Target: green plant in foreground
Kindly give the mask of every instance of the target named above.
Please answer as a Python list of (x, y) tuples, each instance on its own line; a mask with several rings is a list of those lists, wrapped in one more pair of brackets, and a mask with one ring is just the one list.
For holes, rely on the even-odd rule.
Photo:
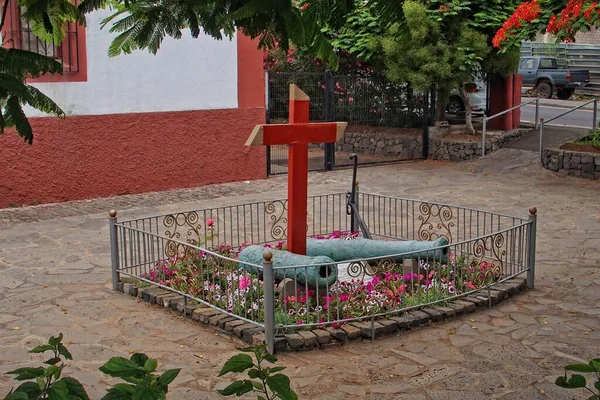
[(18, 381), (30, 381), (23, 383), (16, 389), (8, 393), (4, 400), (50, 399), (48, 400), (61, 399), (89, 400), (89, 398), (84, 388), (76, 379), (68, 377), (61, 377), (62, 372), (65, 365), (63, 359), (68, 360), (72, 360), (71, 354), (62, 343), (63, 336), (61, 332), (58, 337), (50, 336), (48, 343), (36, 347), (29, 351), (29, 353), (37, 353), (52, 352), (52, 357), (43, 363), (48, 367), (26, 367), (7, 372), (7, 374), (16, 375), (14, 379)]
[[(276, 357), (268, 353), (264, 344), (262, 345), (243, 348), (238, 348), (242, 353), (231, 357), (224, 365), (218, 376), (222, 376), (230, 372), (236, 373), (240, 373), (248, 370), (248, 375), (249, 379), (235, 381), (225, 388), (216, 392), (224, 396), (230, 396), (234, 395), (239, 396), (253, 391), (259, 393), (256, 399), (265, 400), (279, 399), (286, 400), (297, 400), (297, 394), (291, 389), (289, 378), (285, 375), (277, 372), (282, 371), (286, 367), (265, 367), (261, 364), (265, 361), (273, 364), (278, 361)], [(256, 364), (250, 355), (244, 353), (253, 353), (256, 359)]]
[[(588, 364), (573, 364), (565, 366), (565, 375), (558, 378), (555, 383), (557, 386), (568, 389), (585, 389), (593, 394), (587, 400), (600, 400), (600, 358), (591, 360)], [(596, 380), (594, 384), (594, 390), (588, 388), (586, 378), (582, 375), (574, 374), (569, 377), (568, 378), (567, 371), (596, 374), (595, 375)]]
[[(61, 377), (65, 365), (63, 360), (72, 360), (72, 355), (62, 343), (63, 335), (61, 332), (57, 337), (50, 337), (47, 344), (39, 345), (28, 352), (37, 353), (51, 352), (53, 357), (44, 362), (48, 367), (26, 367), (7, 372), (7, 374), (15, 375), (14, 379), (18, 381), (26, 381), (5, 396), (3, 400), (89, 400), (87, 393), (79, 381), (70, 377)], [(113, 357), (100, 368), (102, 372), (113, 377), (121, 378), (130, 384), (119, 383), (108, 389), (107, 393), (101, 400), (132, 400), (136, 399), (151, 400), (160, 400), (165, 399), (169, 384), (176, 378), (181, 369), (171, 369), (159, 376), (153, 374), (157, 367), (157, 360), (149, 359), (145, 354), (135, 353), (129, 360), (121, 357)]]

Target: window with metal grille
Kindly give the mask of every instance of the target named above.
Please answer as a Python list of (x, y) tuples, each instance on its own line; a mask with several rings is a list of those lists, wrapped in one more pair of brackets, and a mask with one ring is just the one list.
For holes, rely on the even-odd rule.
[(79, 72), (80, 68), (80, 53), (78, 36), (81, 28), (75, 23), (67, 23), (64, 28), (65, 32), (65, 38), (63, 42), (59, 44), (53, 42), (49, 43), (39, 39), (32, 31), (31, 24), (22, 17), (24, 9), (17, 4), (17, 0), (9, 0), (9, 5), (7, 19), (4, 25), (2, 42), (5, 47), (11, 47), (29, 51), (51, 57), (62, 63), (64, 74), (75, 73)]

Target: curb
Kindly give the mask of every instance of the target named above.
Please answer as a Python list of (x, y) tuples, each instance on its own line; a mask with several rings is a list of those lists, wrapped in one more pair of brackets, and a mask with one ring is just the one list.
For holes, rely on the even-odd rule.
[[(337, 328), (329, 327), (319, 327), (309, 330), (275, 336), (275, 352), (290, 351), (303, 351), (341, 346), (348, 342), (366, 339), (373, 340), (400, 332), (428, 326), (433, 323), (441, 322), (497, 304), (512, 296), (525, 291), (527, 287), (525, 278), (513, 278), (482, 289), (470, 295), (452, 300), (446, 306), (430, 305), (393, 316), (372, 320), (366, 319), (359, 322), (350, 322)], [(265, 344), (264, 329), (259, 325), (242, 320), (203, 304), (187, 305), (183, 295), (156, 287), (142, 287), (132, 283), (119, 282), (117, 290), (131, 296), (139, 298), (148, 303), (163, 307), (204, 325), (209, 325), (227, 335), (236, 337), (251, 345)]]

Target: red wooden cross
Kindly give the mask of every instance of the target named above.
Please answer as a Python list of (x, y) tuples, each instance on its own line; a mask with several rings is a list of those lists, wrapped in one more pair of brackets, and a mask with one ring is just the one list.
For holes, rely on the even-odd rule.
[(289, 124), (272, 124), (256, 125), (245, 146), (270, 145), (288, 145), (288, 239), (287, 248), (291, 253), (306, 255), (307, 228), (308, 168), (308, 143), (335, 143), (341, 138), (347, 126), (347, 122), (309, 123), (309, 104), (310, 98), (294, 84), (290, 84)]

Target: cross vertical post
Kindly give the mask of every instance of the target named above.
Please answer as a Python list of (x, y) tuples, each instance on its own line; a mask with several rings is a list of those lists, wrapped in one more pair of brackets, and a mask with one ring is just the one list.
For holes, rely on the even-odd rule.
[(267, 124), (257, 125), (246, 142), (246, 146), (268, 145), (288, 145), (288, 213), (287, 246), (289, 251), (296, 254), (306, 255), (308, 190), (308, 143), (334, 143), (340, 139), (348, 123), (342, 122), (309, 123), (309, 96), (292, 83), (290, 89), (289, 124)]
[[(308, 142), (303, 141), (301, 142), (291, 142), (288, 149), (288, 241), (287, 246), (289, 251), (298, 254), (306, 254), (306, 245), (307, 231), (306, 233), (308, 187), (307, 183), (308, 179)], [(289, 115), (289, 124), (309, 123), (309, 97), (295, 86), (290, 88)]]

